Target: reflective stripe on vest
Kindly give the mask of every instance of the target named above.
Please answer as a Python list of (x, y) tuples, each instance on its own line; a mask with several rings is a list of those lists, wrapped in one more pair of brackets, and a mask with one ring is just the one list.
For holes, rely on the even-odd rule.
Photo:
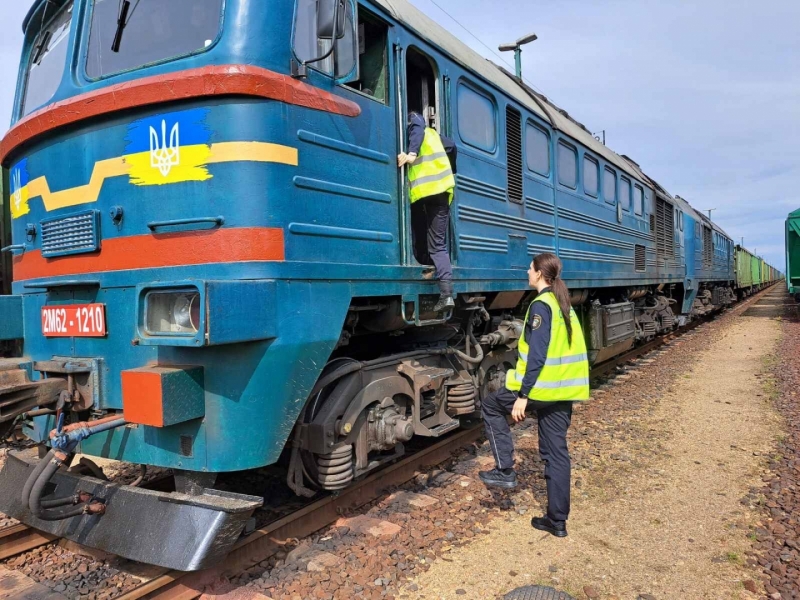
[(423, 143), (421, 147), (419, 157), (408, 167), (409, 195), (411, 203), (427, 197), (449, 192), (451, 203), (455, 184), (455, 180), (449, 160), (438, 133), (430, 128), (426, 128)]
[[(568, 339), (565, 322), (556, 298), (551, 291), (536, 298), (534, 302), (544, 302), (551, 310), (552, 315), (551, 328), (551, 338), (545, 363), (534, 386), (529, 393), (529, 399), (541, 401), (574, 401), (589, 400), (589, 366), (585, 341), (581, 327), (574, 310), (569, 309), (573, 332), (571, 345)], [(520, 391), (526, 373), (529, 349), (524, 330), (519, 342), (519, 357), (515, 368), (506, 374), (506, 388), (513, 391)], [(525, 318), (527, 324), (532, 303)]]

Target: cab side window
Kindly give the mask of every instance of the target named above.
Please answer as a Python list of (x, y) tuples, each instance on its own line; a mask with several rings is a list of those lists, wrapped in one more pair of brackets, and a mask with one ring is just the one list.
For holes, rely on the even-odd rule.
[(388, 103), (388, 83), (387, 26), (362, 9), (359, 9), (358, 22), (358, 45), (359, 79), (345, 85), (385, 104)]

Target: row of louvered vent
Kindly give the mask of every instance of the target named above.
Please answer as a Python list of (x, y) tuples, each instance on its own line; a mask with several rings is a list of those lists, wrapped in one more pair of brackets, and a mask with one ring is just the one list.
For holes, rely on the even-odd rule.
[(657, 197), (656, 201), (655, 222), (656, 252), (659, 259), (666, 258), (674, 257), (674, 209), (672, 205), (664, 200)]
[(509, 200), (522, 205), (524, 196), (523, 189), (522, 141), (522, 131), (521, 114), (515, 109), (509, 106), (506, 110), (507, 159), (508, 193)]
[(97, 219), (97, 211), (90, 211), (82, 214), (41, 222), (42, 256), (50, 257), (94, 251), (98, 249)]
[(646, 271), (646, 246), (635, 244), (635, 271), (640, 272)]
[(703, 252), (704, 264), (706, 268), (711, 268), (713, 264), (713, 250), (712, 233), (711, 229), (707, 227), (703, 227)]

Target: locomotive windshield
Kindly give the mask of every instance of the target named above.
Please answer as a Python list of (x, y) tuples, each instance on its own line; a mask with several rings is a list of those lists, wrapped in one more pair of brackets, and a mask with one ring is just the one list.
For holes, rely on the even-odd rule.
[(95, 0), (93, 5), (86, 71), (89, 77), (98, 78), (199, 51), (211, 46), (219, 34), (221, 26), (222, 0), (132, 0), (128, 11), (118, 51), (112, 48), (117, 31), (121, 3), (117, 0)]
[(70, 1), (57, 15), (52, 9), (48, 11), (49, 3), (42, 11), (41, 16), (37, 15), (31, 26), (38, 30), (30, 55), (26, 88), (23, 106), (23, 114), (27, 114), (44, 104), (53, 97), (61, 81), (66, 62), (66, 58), (73, 11), (73, 5)]

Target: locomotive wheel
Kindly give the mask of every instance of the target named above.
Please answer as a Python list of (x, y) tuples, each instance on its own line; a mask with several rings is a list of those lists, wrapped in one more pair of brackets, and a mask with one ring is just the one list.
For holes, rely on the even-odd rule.
[[(299, 458), (302, 469), (303, 478), (313, 491), (318, 491), (322, 490), (335, 491), (343, 489), (349, 485), (354, 478), (353, 450), (351, 445), (344, 445), (333, 449), (331, 453), (323, 455), (315, 454), (305, 449), (299, 449)], [(337, 380), (330, 383), (318, 391), (307, 403), (302, 414), (302, 421), (310, 424), (319, 413), (335, 387)], [(346, 365), (351, 360), (343, 358), (329, 362), (323, 370), (320, 379)]]

